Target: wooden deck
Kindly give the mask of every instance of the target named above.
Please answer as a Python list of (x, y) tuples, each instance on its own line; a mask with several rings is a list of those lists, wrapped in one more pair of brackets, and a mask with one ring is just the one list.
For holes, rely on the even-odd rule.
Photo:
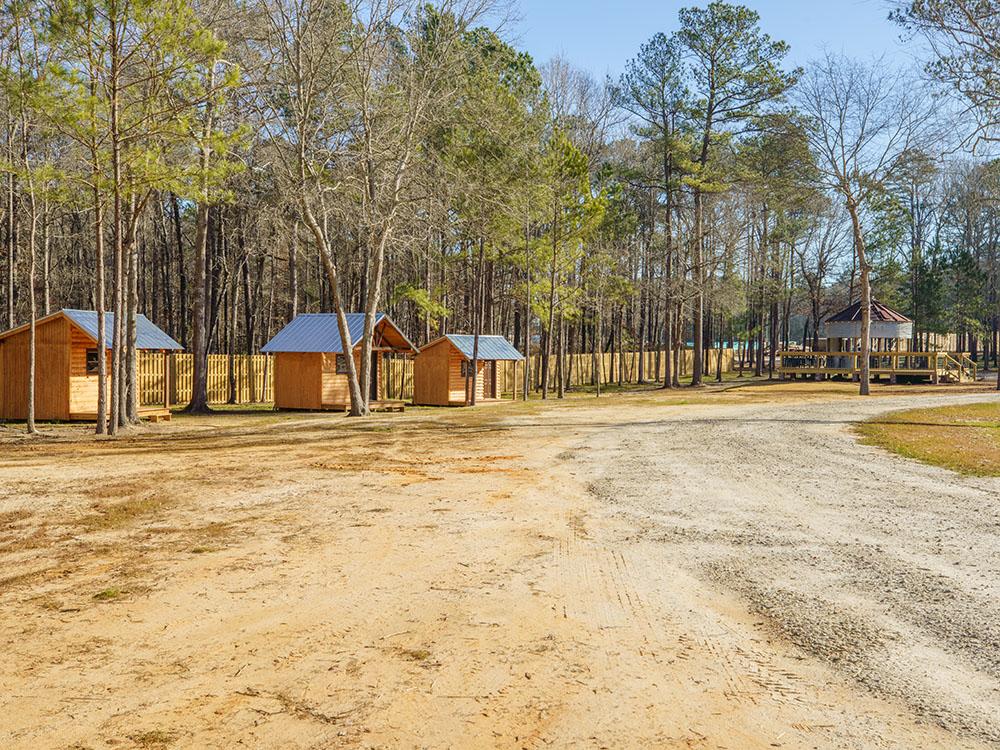
[[(870, 355), (869, 368), (871, 377), (885, 376), (894, 379), (899, 376), (926, 379), (936, 384), (974, 382), (978, 377), (978, 367), (967, 353), (898, 351), (894, 352), (874, 352)], [(778, 353), (778, 374), (784, 378), (793, 378), (801, 376), (843, 377), (858, 379), (861, 371), (861, 354), (857, 352), (819, 352), (785, 351)]]

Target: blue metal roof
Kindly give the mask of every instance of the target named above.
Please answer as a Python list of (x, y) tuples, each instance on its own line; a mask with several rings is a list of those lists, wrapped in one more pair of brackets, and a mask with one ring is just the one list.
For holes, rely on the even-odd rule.
[[(313, 314), (300, 314), (275, 335), (260, 351), (267, 353), (295, 352), (300, 353), (343, 353), (337, 317), (334, 313)], [(363, 337), (364, 327), (364, 313), (347, 313), (348, 332), (353, 346), (359, 345)], [(376, 326), (384, 320), (395, 329), (415, 352), (416, 348), (384, 313), (377, 313), (375, 320)]]
[[(150, 321), (145, 315), (137, 314), (136, 319), (136, 345), (137, 349), (154, 350), (183, 350), (182, 346), (166, 333)], [(74, 323), (83, 330), (96, 342), (98, 338), (98, 315), (96, 311), (88, 310), (65, 309), (61, 311)], [(106, 346), (110, 349), (112, 344), (114, 327), (114, 314), (105, 312), (104, 319)]]
[[(510, 360), (519, 361), (525, 358), (512, 346), (505, 337), (497, 335), (479, 335), (478, 360)], [(475, 343), (475, 336), (467, 334), (447, 334), (446, 337), (459, 351), (467, 359), (472, 360)]]

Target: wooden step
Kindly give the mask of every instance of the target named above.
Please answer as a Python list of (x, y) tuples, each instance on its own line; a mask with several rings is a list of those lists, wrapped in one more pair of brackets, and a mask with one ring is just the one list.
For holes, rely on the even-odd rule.
[(405, 409), (405, 401), (387, 400), (381, 400), (379, 401), (371, 401), (369, 404), (370, 411), (375, 412), (403, 412)]
[[(152, 422), (167, 422), (171, 421), (171, 410), (161, 407), (143, 407), (139, 409), (139, 416), (140, 420), (146, 420)], [(77, 412), (69, 414), (70, 421), (97, 422), (97, 412)]]

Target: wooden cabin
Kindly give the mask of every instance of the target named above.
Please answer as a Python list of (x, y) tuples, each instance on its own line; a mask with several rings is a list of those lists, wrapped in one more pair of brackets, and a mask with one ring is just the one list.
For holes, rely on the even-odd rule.
[[(887, 377), (893, 384), (901, 377), (910, 380), (928, 380), (933, 383), (976, 381), (978, 376), (977, 365), (966, 353), (939, 351), (911, 351), (908, 346), (913, 338), (913, 320), (873, 298), (870, 309), (870, 375), (874, 378)], [(810, 377), (818, 379), (833, 378), (859, 379), (862, 366), (861, 303), (857, 302), (826, 319), (824, 326), (825, 345), (821, 351), (791, 351), (778, 353), (779, 373), (783, 378)]]
[[(36, 320), (36, 367), (35, 410), (36, 420), (95, 421), (97, 416), (98, 386), (98, 317), (95, 311), (66, 309)], [(29, 342), (29, 325), (23, 325), (0, 334), (0, 420), (25, 420), (28, 412)], [(136, 317), (137, 349), (167, 353), (181, 350), (182, 346), (142, 315)], [(111, 354), (110, 350), (114, 325), (114, 314), (106, 313), (104, 317), (107, 349), (106, 354), (110, 385)], [(169, 418), (169, 404), (165, 403), (163, 408), (143, 409), (142, 416)]]
[[(350, 399), (346, 359), (343, 352), (337, 316), (332, 314), (300, 314), (274, 336), (260, 351), (274, 355), (274, 400), (277, 409), (326, 410), (340, 411), (350, 409)], [(418, 350), (387, 315), (379, 313), (376, 318), (373, 340), (369, 406), (373, 410), (402, 410), (404, 402), (400, 400), (390, 401), (385, 398), (385, 358), (390, 355), (415, 356)], [(356, 368), (360, 371), (364, 313), (347, 313), (349, 340), (354, 343), (353, 355)]]
[(475, 351), (475, 335), (448, 334), (424, 346), (415, 360), (413, 373), (414, 405), (466, 406), (471, 404), (471, 388), (473, 355), (477, 354), (476, 404), (498, 400), (502, 397), (498, 376), (501, 363), (522, 361), (524, 357), (503, 336), (489, 335), (479, 335), (478, 351)]

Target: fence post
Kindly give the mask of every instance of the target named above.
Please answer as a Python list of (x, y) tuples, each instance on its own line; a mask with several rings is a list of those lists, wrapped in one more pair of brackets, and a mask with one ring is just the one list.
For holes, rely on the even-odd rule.
[(170, 409), (170, 405), (169, 382), (168, 373), (169, 353), (164, 350), (162, 359), (163, 371), (163, 388), (164, 408), (168, 410)]

